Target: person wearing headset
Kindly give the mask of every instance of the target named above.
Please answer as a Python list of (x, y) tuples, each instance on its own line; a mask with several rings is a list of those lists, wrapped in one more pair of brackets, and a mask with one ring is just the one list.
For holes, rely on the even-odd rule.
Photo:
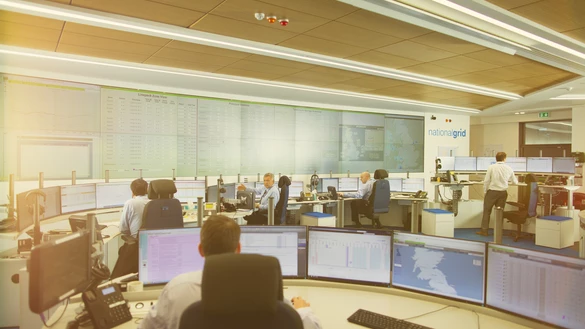
[[(352, 217), (352, 221), (355, 223), (356, 227), (362, 227), (359, 218), (359, 214), (366, 214), (368, 201), (373, 189), (374, 180), (371, 180), (370, 172), (366, 171), (360, 174), (360, 179), (362, 183), (362, 187), (355, 193), (347, 192), (344, 193), (338, 192), (339, 196), (351, 198), (355, 198), (358, 199), (351, 202)], [(381, 224), (378, 220), (375, 224), (376, 227), (381, 227)]]

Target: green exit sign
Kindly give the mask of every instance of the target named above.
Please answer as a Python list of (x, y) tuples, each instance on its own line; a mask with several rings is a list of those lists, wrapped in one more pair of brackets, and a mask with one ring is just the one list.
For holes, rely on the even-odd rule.
[(546, 118), (550, 117), (550, 113), (548, 112), (539, 112), (539, 118)]

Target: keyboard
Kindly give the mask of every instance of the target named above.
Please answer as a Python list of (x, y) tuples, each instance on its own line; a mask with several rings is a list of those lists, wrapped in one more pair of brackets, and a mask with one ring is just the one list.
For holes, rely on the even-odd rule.
[(376, 313), (361, 309), (359, 309), (347, 319), (349, 322), (357, 324), (368, 328), (377, 329), (432, 329), (429, 327), (423, 326), (388, 316)]

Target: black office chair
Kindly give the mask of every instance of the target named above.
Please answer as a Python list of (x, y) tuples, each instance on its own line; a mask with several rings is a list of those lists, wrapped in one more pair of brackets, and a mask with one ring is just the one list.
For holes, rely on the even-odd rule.
[(387, 171), (383, 169), (377, 169), (374, 174), (374, 179), (376, 180), (373, 185), (372, 192), (368, 200), (367, 210), (364, 215), (368, 218), (372, 219), (373, 225), (378, 228), (382, 228), (379, 216), (384, 213), (388, 213), (389, 209), (390, 201), (390, 192), (389, 181), (385, 179), (388, 175)]
[(291, 183), (290, 179), (286, 176), (281, 176), (278, 183), (278, 187), (280, 188), (280, 195), (279, 200), (275, 207), (274, 218), (274, 225), (282, 225), (286, 224), (286, 217), (288, 204), (289, 192), (289, 187)]
[(174, 199), (173, 196), (177, 191), (175, 184), (172, 180), (162, 179), (151, 181), (148, 188), (148, 197), (150, 200), (145, 207), (143, 212), (141, 228), (148, 229), (179, 228), (183, 227), (182, 205), (178, 199)]
[(255, 197), (255, 192), (249, 191), (244, 191), (237, 191), (236, 197), (239, 201), (239, 203), (237, 207), (240, 209), (247, 209), (252, 210), (254, 209)]
[(532, 218), (536, 216), (536, 212), (538, 196), (538, 187), (535, 176), (531, 174), (528, 174), (525, 179), (526, 187), (521, 187), (524, 198), (523, 202), (508, 202), (506, 203), (517, 207), (519, 210), (504, 212), (503, 217), (508, 220), (508, 221), (517, 225), (517, 230), (515, 235), (513, 235), (514, 241), (517, 241), (521, 238), (527, 238), (532, 237), (532, 235), (526, 234), (522, 234), (521, 226), (526, 223), (528, 218)]
[(235, 329), (302, 329), (303, 325), (299, 314), (290, 306), (283, 303), (283, 286), (280, 266), (277, 258), (252, 254), (222, 254), (206, 257), (201, 286), (201, 301), (193, 303), (184, 311), (180, 321), (179, 329), (189, 329), (193, 328), (204, 329), (210, 328)]

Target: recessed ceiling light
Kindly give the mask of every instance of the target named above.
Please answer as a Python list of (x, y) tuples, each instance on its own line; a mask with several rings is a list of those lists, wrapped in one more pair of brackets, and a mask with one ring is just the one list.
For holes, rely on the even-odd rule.
[(524, 115), (526, 113), (522, 111), (522, 112), (519, 113), (522, 115)]
[(555, 97), (549, 98), (552, 100), (585, 100), (585, 94), (566, 94), (568, 95), (563, 95)]

